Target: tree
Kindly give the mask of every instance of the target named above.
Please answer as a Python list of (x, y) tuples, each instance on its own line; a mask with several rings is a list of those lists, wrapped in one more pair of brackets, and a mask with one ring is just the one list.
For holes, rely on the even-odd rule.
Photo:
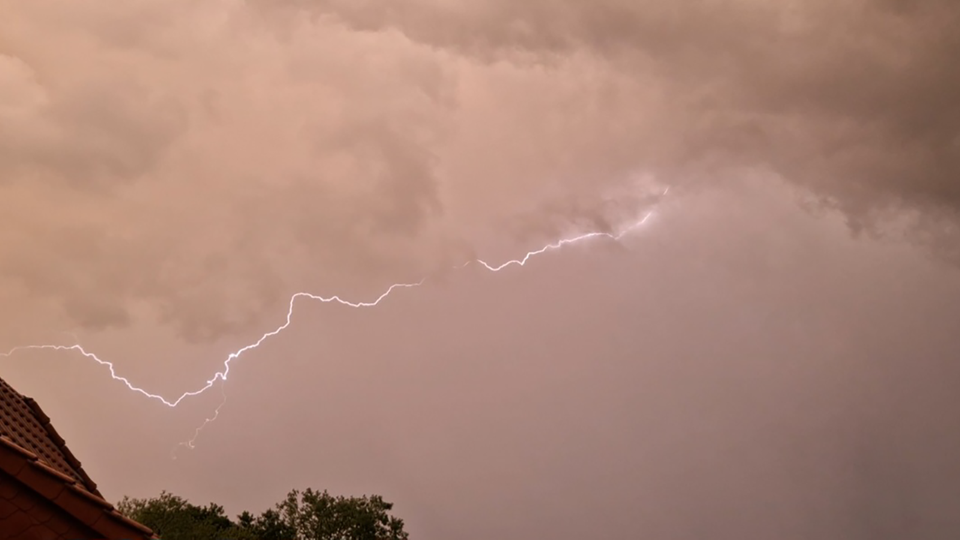
[(149, 527), (163, 540), (246, 540), (250, 538), (226, 516), (223, 507), (212, 503), (204, 507), (194, 505), (182, 498), (163, 491), (158, 498), (148, 499), (133, 499), (125, 496), (117, 505), (117, 510), (128, 517)]
[(259, 516), (255, 518), (248, 512), (244, 511), (238, 518), (238, 523), (241, 530), (249, 534), (249, 536), (258, 540), (296, 540), (297, 536), (297, 530), (291, 525), (283, 521), (278, 511), (270, 509), (264, 512)]
[(385, 502), (380, 496), (344, 497), (308, 489), (302, 492), (293, 489), (282, 502), (256, 516), (244, 510), (234, 523), (227, 517), (222, 507), (213, 503), (203, 507), (194, 505), (182, 498), (163, 491), (156, 499), (133, 499), (126, 497), (116, 506), (119, 512), (153, 529), (162, 540), (408, 540), (408, 534), (403, 529), (404, 521), (389, 514), (393, 507), (392, 503)]
[(333, 497), (325, 491), (318, 492), (308, 488), (302, 493), (294, 490), (289, 493), (286, 500), (276, 506), (281, 521), (297, 532), (296, 540), (408, 540), (408, 534), (403, 529), (403, 521), (388, 514), (394, 504), (386, 502), (379, 495), (347, 498), (341, 496)]

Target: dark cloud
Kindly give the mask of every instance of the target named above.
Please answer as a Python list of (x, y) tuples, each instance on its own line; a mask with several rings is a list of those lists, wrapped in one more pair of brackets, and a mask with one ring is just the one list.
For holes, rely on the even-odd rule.
[[(555, 66), (559, 58), (584, 52), (637, 79), (670, 92), (667, 117), (675, 121), (662, 135), (674, 144), (672, 155), (646, 160), (638, 157), (637, 166), (662, 164), (661, 174), (677, 177), (699, 164), (699, 176), (720, 176), (721, 168), (739, 169), (761, 167), (804, 186), (847, 214), (853, 227), (879, 227), (895, 211), (917, 211), (924, 227), (941, 227), (941, 218), (957, 219), (960, 203), (960, 75), (948, 67), (960, 53), (960, 39), (955, 29), (960, 19), (960, 10), (953, 2), (817, 2), (767, 4), (756, 2), (677, 2), (667, 3), (546, 1), (526, 2), (441, 3), (326, 2), (297, 4), (341, 19), (360, 31), (398, 29), (413, 40), (489, 61), (529, 62), (533, 58)], [(586, 106), (582, 101), (569, 104), (572, 109)]]
[[(0, 167), (6, 205), (37, 205), (6, 227), (34, 237), (44, 256), (6, 264), (6, 275), (42, 294), (63, 296), (75, 320), (123, 322), (125, 304), (138, 298), (163, 306), (163, 318), (186, 328), (243, 328), (227, 321), (235, 303), (250, 306), (244, 322), (285, 301), (283, 289), (308, 284), (367, 286), (418, 270), (431, 269), (471, 242), (478, 231), (505, 230), (522, 240), (596, 227), (613, 231), (644, 208), (627, 204), (637, 176), (654, 186), (714, 187), (747, 174), (787, 179), (808, 193), (808, 204), (841, 210), (854, 230), (920, 242), (944, 258), (960, 258), (960, 101), (960, 75), (949, 67), (960, 52), (960, 11), (952, 2), (698, 2), (646, 3), (616, 1), (446, 2), (420, 0), (404, 3), (327, 1), (205, 5), (147, 2), (129, 8), (7, 5), (0, 64), (5, 99), (0, 126)], [(82, 226), (59, 217), (101, 215)], [(84, 238), (65, 250), (66, 231)], [(58, 33), (57, 48), (36, 36)], [(245, 286), (259, 293), (231, 301)], [(25, 270), (30, 259), (45, 270)]]
[[(410, 247), (441, 208), (435, 156), (429, 146), (441, 128), (446, 76), (433, 58), (405, 42), (383, 43), (334, 28), (298, 25), (282, 36), (241, 6), (148, 2), (118, 10), (104, 5), (4, 5), (0, 51), (0, 199), (6, 240), (0, 247), (0, 278), (20, 285), (39, 298), (51, 298), (58, 309), (38, 315), (37, 326), (65, 317), (67, 328), (101, 329), (130, 323), (133, 305), (144, 305), (193, 341), (245, 330), (267, 311), (280, 309), (292, 288), (326, 282), (328, 287), (379, 284), (385, 277), (416, 264), (418, 257), (402, 257), (379, 244)], [(40, 36), (57, 35), (56, 46)]]

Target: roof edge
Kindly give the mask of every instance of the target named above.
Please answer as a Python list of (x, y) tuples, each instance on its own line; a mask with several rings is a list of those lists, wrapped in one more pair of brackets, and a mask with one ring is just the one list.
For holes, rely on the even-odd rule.
[(65, 440), (61, 437), (52, 424), (50, 418), (42, 409), (37, 401), (30, 397), (21, 394), (23, 401), (30, 409), (40, 424), (47, 433), (51, 440), (61, 452), (70, 466), (74, 468), (83, 481), (83, 487), (95, 495), (102, 497), (102, 494), (97, 490), (97, 485), (82, 468), (81, 463), (70, 450), (66, 445)]
[(0, 436), (0, 470), (19, 482), (94, 531), (107, 537), (126, 537), (159, 540), (151, 529), (124, 516), (115, 510), (113, 505), (100, 496), (78, 486), (76, 480), (42, 463), (35, 454), (17, 445), (7, 438)]

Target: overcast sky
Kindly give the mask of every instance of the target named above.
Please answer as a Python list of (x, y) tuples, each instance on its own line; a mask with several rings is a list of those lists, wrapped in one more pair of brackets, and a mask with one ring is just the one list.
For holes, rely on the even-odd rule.
[[(232, 512), (265, 509), (294, 487), (386, 496), (416, 538), (473, 540), (665, 538), (952, 539), (960, 523), (960, 195), (960, 9), (953, 0), (800, 1), (448, 0), (242, 0), (0, 1), (0, 346), (82, 343), (139, 386), (172, 399), (203, 386), (229, 354), (283, 323), (291, 293), (305, 291), (357, 301), (375, 300), (391, 283), (427, 280), (420, 288), (397, 290), (373, 309), (298, 301), (290, 328), (232, 363), (229, 380), (173, 409), (126, 390), (106, 369), (73, 352), (31, 351), (4, 358), (0, 377), (39, 401), (107, 497), (152, 496), (164, 488), (198, 503), (216, 501)], [(476, 258), (501, 263), (564, 237), (594, 231), (617, 233), (652, 211), (653, 217), (619, 242), (597, 239), (547, 253), (499, 273), (454, 266)], [(227, 401), (190, 450), (180, 446), (223, 400)]]

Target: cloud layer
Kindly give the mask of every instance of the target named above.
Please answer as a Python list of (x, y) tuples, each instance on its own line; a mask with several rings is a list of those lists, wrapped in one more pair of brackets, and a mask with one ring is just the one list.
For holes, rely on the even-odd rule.
[(100, 328), (128, 323), (141, 307), (195, 341), (246, 329), (262, 312), (282, 305), (291, 287), (368, 292), (376, 285), (459, 261), (483, 233), (544, 238), (576, 228), (617, 226), (637, 213), (656, 186), (714, 187), (745, 174), (787, 179), (816, 205), (840, 209), (854, 229), (903, 235), (956, 259), (960, 242), (960, 74), (950, 66), (960, 54), (960, 8), (950, 1), (669, 2), (534, 0), (529, 2), (412, 0), (403, 4), (371, 1), (267, 2), (146, 0), (138, 3), (1, 2), (0, 37), (0, 296), (5, 304), (26, 306), (7, 322), (25, 327), (55, 320), (62, 327)]

